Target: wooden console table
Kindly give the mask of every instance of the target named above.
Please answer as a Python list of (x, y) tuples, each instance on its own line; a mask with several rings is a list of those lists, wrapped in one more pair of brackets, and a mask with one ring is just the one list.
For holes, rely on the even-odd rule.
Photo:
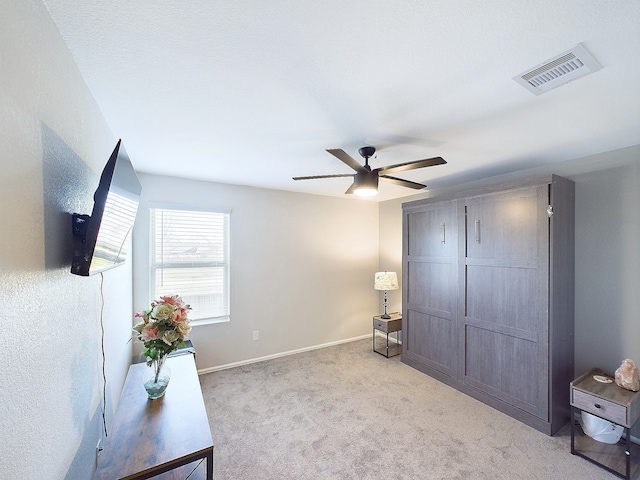
[[(134, 479), (144, 479), (156, 476), (160, 479), (170, 479), (185, 478), (194, 472), (190, 479), (199, 478), (213, 479), (213, 443), (193, 355), (188, 353), (166, 359), (166, 364), (172, 371), (170, 383), (164, 396), (155, 400), (149, 400), (142, 381), (142, 376), (146, 367), (145, 363), (132, 365), (129, 370), (115, 416), (112, 429), (104, 444), (104, 449), (99, 457), (95, 480)], [(202, 463), (206, 463), (206, 474), (204, 474)]]

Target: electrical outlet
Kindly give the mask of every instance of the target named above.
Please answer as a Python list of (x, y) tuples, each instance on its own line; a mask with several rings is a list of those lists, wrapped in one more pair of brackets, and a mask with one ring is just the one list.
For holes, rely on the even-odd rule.
[(256, 341), (254, 340), (259, 340), (259, 331), (255, 330), (257, 331), (253, 331), (253, 340)]

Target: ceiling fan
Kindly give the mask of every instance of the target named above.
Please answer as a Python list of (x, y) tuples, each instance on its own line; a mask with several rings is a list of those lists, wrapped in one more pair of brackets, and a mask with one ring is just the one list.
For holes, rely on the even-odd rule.
[(359, 154), (365, 159), (365, 165), (361, 164), (341, 149), (328, 149), (327, 152), (333, 155), (357, 172), (354, 174), (340, 174), (313, 176), (293, 177), (293, 180), (301, 180), (344, 177), (354, 177), (354, 182), (345, 193), (348, 194), (354, 193), (363, 197), (369, 197), (377, 194), (378, 183), (379, 179), (383, 181), (405, 187), (416, 189), (421, 189), (426, 187), (426, 185), (390, 176), (389, 174), (415, 169), (439, 165), (448, 163), (443, 158), (437, 157), (403, 163), (377, 168), (372, 170), (368, 163), (369, 158), (373, 156), (376, 150), (374, 146), (365, 146), (358, 149)]

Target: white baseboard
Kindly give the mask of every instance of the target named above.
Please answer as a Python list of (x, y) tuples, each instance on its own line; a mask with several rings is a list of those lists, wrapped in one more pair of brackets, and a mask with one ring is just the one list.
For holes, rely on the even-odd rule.
[(207, 368), (198, 370), (198, 375), (209, 373), (236, 367), (273, 359), (305, 352), (351, 342), (373, 337), (370, 333), (365, 335), (359, 336), (327, 343), (279, 353), (261, 357), (241, 361)]

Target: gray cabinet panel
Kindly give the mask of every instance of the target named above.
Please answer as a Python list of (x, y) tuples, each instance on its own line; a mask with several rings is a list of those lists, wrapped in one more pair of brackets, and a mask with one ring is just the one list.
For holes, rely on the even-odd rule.
[(535, 304), (535, 300), (546, 293), (546, 285), (540, 283), (546, 281), (540, 278), (538, 269), (495, 266), (467, 266), (466, 311), (466, 317), (475, 319), (479, 319), (496, 324), (534, 332), (544, 331), (544, 323), (546, 323), (546, 316), (542, 318)]
[(453, 353), (453, 347), (455, 340), (455, 320), (451, 318), (445, 318), (426, 314), (410, 309), (403, 317), (404, 324), (403, 329), (404, 343), (404, 355), (422, 363), (427, 364), (444, 374), (451, 376), (455, 374), (455, 357)]
[(447, 263), (435, 261), (422, 260), (424, 261), (413, 261), (408, 264), (409, 274), (412, 281), (407, 287), (407, 301), (410, 306), (426, 312), (437, 310), (441, 315), (445, 314), (453, 318), (453, 305), (451, 293), (451, 287), (453, 284), (453, 275), (451, 261)]
[(465, 382), (484, 391), (489, 394), (507, 401), (526, 411), (536, 415), (545, 414), (540, 407), (542, 401), (546, 411), (546, 400), (538, 388), (539, 364), (540, 355), (538, 343), (523, 338), (486, 329), (473, 325), (467, 325), (466, 332), (466, 349), (467, 353)]
[(455, 245), (452, 240), (456, 237), (451, 234), (454, 232), (452, 204), (434, 204), (430, 208), (408, 214), (407, 231), (407, 254), (413, 257), (425, 256), (428, 257), (451, 257), (456, 254)]
[[(539, 203), (542, 199), (545, 210), (547, 204), (546, 193), (534, 188), (483, 196), (466, 200), (466, 243), (467, 249), (466, 256), (472, 258), (534, 258), (539, 254), (538, 243), (539, 236), (543, 234), (538, 229)], [(544, 199), (539, 197), (540, 192), (544, 194)]]
[(403, 205), (403, 301), (405, 340), (402, 361), (423, 371), (495, 407), (548, 434), (553, 434), (569, 420), (568, 386), (573, 376), (573, 297), (574, 183), (554, 175), (447, 197), (410, 202)]
[(419, 210), (407, 213), (409, 220), (404, 222), (405, 267), (403, 269), (403, 355), (407, 358), (426, 365), (447, 376), (455, 376), (457, 360), (456, 350), (457, 286), (457, 228), (454, 222), (455, 214), (453, 202), (437, 202)]
[[(465, 199), (466, 223), (466, 235), (465, 310), (464, 321), (467, 326), (465, 338), (465, 357), (463, 382), (517, 406), (546, 420), (548, 413), (548, 397), (547, 324), (549, 220), (546, 210), (549, 203), (548, 187), (543, 186), (496, 193)], [(483, 327), (480, 331), (468, 325), (473, 322), (482, 322)]]

